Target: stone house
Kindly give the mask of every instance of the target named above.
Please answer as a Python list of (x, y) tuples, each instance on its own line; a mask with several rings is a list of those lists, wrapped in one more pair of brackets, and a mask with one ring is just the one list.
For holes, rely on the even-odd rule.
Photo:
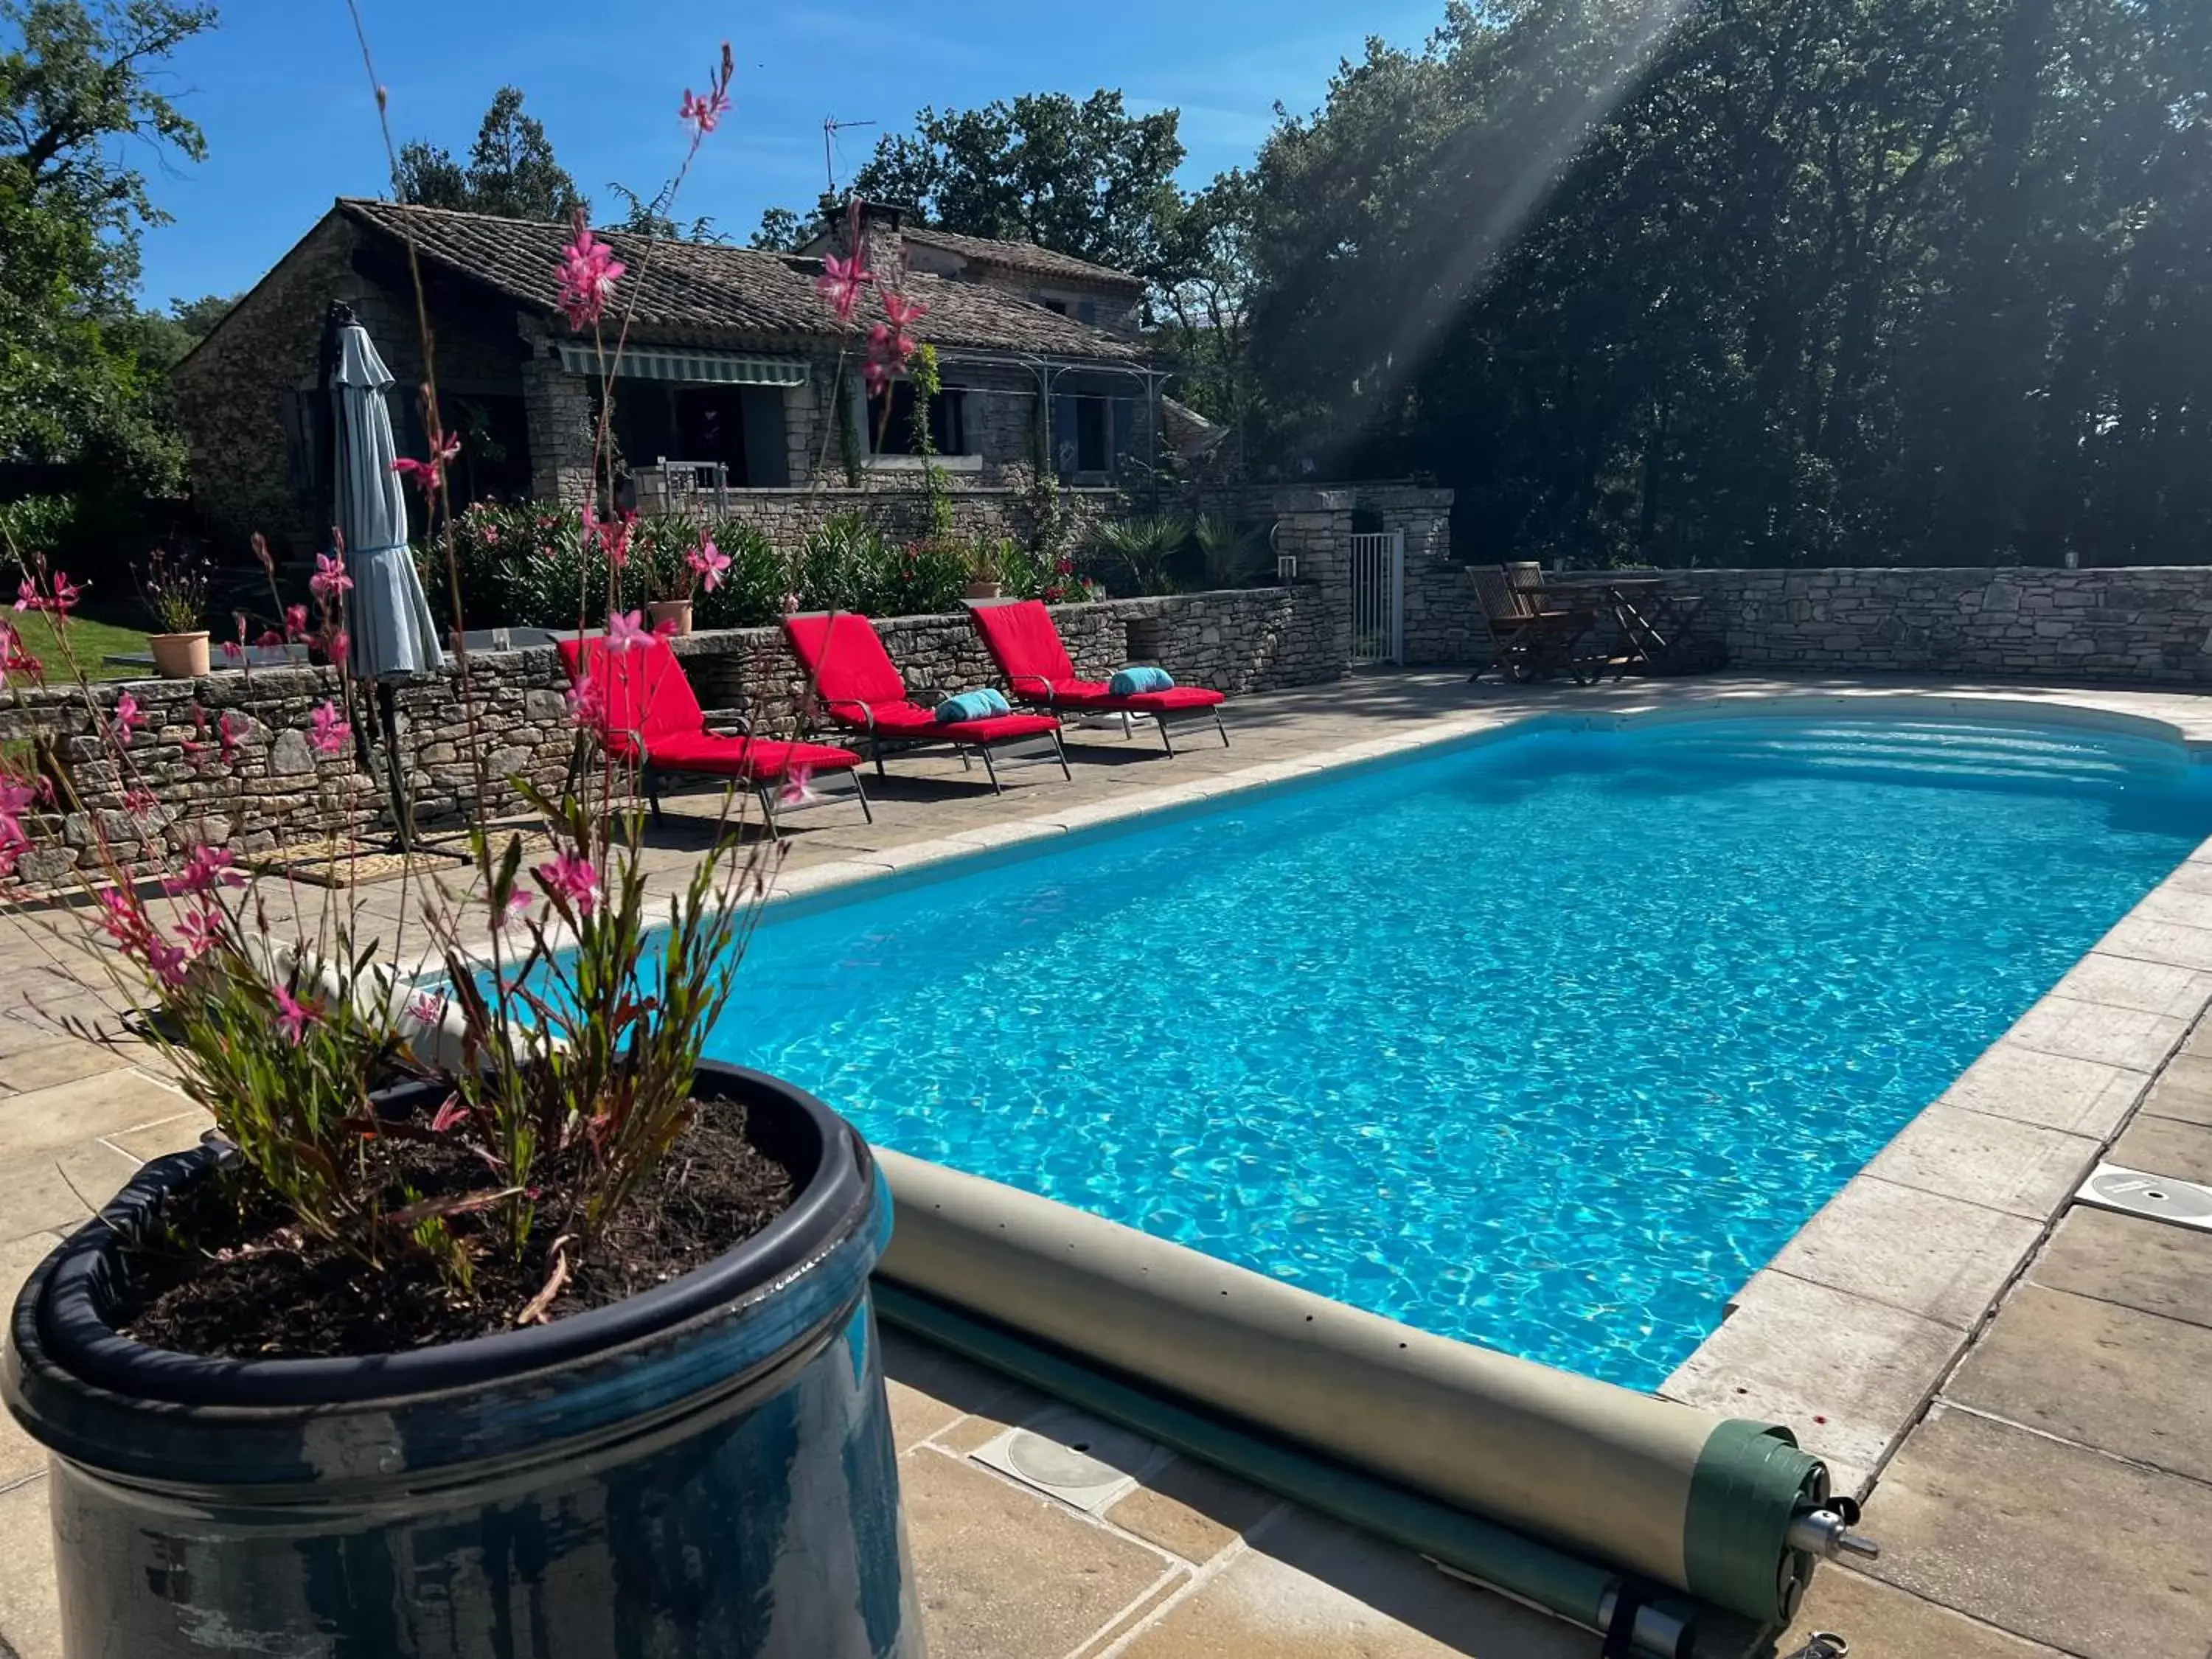
[[(452, 478), (458, 505), (478, 499), (585, 501), (602, 395), (610, 384), (623, 506), (737, 513), (757, 495), (766, 524), (795, 491), (913, 491), (921, 480), (909, 381), (871, 399), (858, 375), (865, 327), (882, 314), (872, 295), (847, 331), (813, 289), (823, 251), (841, 250), (856, 222), (874, 270), (905, 270), (902, 288), (930, 308), (916, 332), (936, 350), (944, 390), (928, 411), (933, 442), (954, 492), (1001, 490), (1042, 465), (1068, 485), (1115, 488), (1152, 475), (1158, 459), (1163, 380), (1138, 332), (1140, 279), (1036, 248), (910, 227), (899, 209), (869, 204), (832, 216), (811, 252), (796, 255), (604, 233), (629, 270), (616, 304), (629, 307), (628, 343), (608, 383), (599, 347), (568, 328), (556, 307), (556, 270), (567, 226), (342, 198), (174, 371), (174, 390), (191, 451), (194, 498), (216, 532), (233, 538), (257, 528), (301, 551), (326, 535), (328, 406), (320, 380), (325, 320), (332, 302), (344, 301), (365, 325), (403, 387), (424, 380), (410, 259), (419, 267), (431, 326), (443, 425), (464, 441)], [(393, 394), (393, 415), (404, 453), (424, 447), (420, 398)]]

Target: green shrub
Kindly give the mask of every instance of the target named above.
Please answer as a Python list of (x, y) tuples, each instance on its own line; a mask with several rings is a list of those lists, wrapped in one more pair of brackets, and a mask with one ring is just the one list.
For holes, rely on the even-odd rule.
[(1092, 528), (1089, 548), (1113, 586), (1133, 595), (1164, 594), (1176, 590), (1173, 567), (1192, 538), (1191, 521), (1171, 512), (1102, 521)]

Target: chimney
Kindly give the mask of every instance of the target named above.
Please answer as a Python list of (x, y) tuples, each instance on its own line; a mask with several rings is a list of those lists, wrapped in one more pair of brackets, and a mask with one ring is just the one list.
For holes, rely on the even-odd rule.
[(902, 266), (903, 251), (900, 231), (908, 209), (896, 204), (869, 202), (855, 198), (839, 204), (825, 204), (823, 210), (833, 251), (841, 258), (849, 257), (854, 222), (857, 218), (860, 242), (866, 246), (867, 270), (890, 275), (895, 281)]

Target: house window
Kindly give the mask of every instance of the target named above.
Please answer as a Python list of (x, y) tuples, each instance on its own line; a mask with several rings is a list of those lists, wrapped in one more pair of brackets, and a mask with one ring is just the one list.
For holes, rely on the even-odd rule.
[(1076, 319), (1085, 325), (1096, 325), (1097, 321), (1097, 308), (1095, 301), (1088, 300), (1077, 301), (1075, 308)]
[(1054, 299), (1044, 299), (1040, 302), (1048, 310), (1064, 316), (1067, 314), (1068, 307), (1066, 301)]
[[(888, 455), (910, 455), (917, 453), (914, 442), (915, 388), (910, 381), (899, 380), (890, 386), (888, 416), (884, 396), (872, 396), (867, 402), (868, 435), (872, 453)], [(937, 453), (946, 457), (969, 453), (964, 416), (964, 398), (958, 387), (943, 387), (929, 405), (930, 439)]]
[(1074, 433), (1077, 471), (1084, 473), (1102, 473), (1107, 471), (1110, 449), (1109, 406), (1108, 399), (1099, 397), (1079, 397), (1073, 399), (1075, 416)]

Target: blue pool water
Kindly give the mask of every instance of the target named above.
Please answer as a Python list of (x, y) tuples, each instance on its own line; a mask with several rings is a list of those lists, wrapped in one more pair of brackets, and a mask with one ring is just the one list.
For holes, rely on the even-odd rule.
[(1528, 735), (1248, 797), (1133, 830), (1072, 836), (1043, 853), (772, 917), (757, 933), (709, 1055), (769, 1069), (820, 1094), (877, 1142), (1045, 1194), (1419, 1327), (1638, 1387), (1656, 1386), (1717, 1322), (1724, 1299), (2209, 831), (2212, 788), (2170, 745), (2051, 729), (1767, 720)]

